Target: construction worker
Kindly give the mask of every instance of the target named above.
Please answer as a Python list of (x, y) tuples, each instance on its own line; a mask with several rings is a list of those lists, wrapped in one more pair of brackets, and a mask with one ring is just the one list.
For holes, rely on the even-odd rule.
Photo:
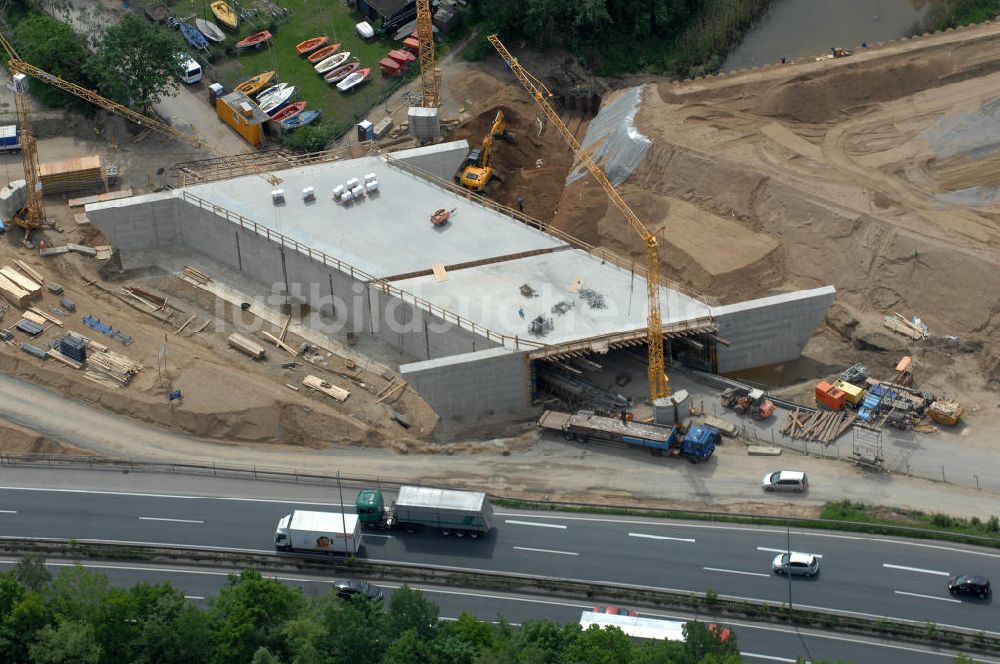
[(518, 310), (518, 314), (521, 319), (525, 319), (525, 312), (523, 308), (524, 307), (519, 307)]
[(523, 213), (523, 208), (524, 200), (522, 196), (518, 196), (516, 200), (516, 203), (519, 211)]

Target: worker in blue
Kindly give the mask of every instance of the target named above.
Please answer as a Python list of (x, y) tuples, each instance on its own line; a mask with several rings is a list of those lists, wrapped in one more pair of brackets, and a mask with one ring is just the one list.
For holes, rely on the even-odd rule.
[(522, 196), (518, 196), (516, 200), (516, 203), (519, 211), (523, 213), (523, 208), (524, 200)]
[(518, 310), (518, 314), (521, 319), (525, 319), (525, 312), (523, 308), (524, 307), (519, 307)]

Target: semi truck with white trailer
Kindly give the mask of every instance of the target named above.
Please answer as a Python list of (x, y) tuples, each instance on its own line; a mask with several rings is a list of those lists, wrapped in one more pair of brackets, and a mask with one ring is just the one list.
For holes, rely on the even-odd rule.
[(474, 538), (484, 535), (492, 528), (492, 507), (486, 493), (413, 486), (401, 486), (396, 499), (391, 505), (387, 505), (380, 489), (364, 488), (359, 492), (356, 502), (358, 516), (364, 528), (401, 529), (411, 533), (422, 527), (436, 528), (444, 535), (468, 536)]
[(280, 551), (292, 551), (312, 553), (332, 553), (357, 554), (362, 545), (362, 534), (358, 514), (296, 510), (279, 520), (274, 537), (275, 548)]

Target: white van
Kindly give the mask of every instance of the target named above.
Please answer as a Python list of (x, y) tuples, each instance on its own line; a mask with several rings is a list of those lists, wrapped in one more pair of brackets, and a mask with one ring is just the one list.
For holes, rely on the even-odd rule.
[(186, 84), (193, 84), (202, 80), (202, 69), (198, 62), (186, 54), (181, 54), (178, 59), (181, 60), (181, 81)]

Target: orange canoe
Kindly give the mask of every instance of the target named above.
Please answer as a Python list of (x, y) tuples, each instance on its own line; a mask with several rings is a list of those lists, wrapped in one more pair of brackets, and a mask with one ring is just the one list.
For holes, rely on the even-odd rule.
[(328, 36), (319, 36), (303, 41), (296, 46), (296, 51), (300, 54), (306, 54), (322, 46), (328, 42)]
[(236, 43), (236, 48), (240, 49), (247, 48), (252, 46), (257, 47), (271, 39), (272, 35), (269, 31), (265, 30), (251, 35)]
[(341, 45), (340, 43), (330, 45), (326, 46), (314, 52), (307, 56), (307, 60), (311, 63), (317, 63), (326, 58), (337, 53), (340, 49)]
[(284, 120), (300, 113), (306, 109), (307, 105), (307, 101), (298, 101), (283, 108), (276, 113), (271, 118), (272, 121), (280, 122)]
[(252, 96), (259, 91), (266, 85), (271, 82), (275, 75), (275, 71), (267, 71), (239, 84), (235, 89), (240, 92), (248, 96)]

